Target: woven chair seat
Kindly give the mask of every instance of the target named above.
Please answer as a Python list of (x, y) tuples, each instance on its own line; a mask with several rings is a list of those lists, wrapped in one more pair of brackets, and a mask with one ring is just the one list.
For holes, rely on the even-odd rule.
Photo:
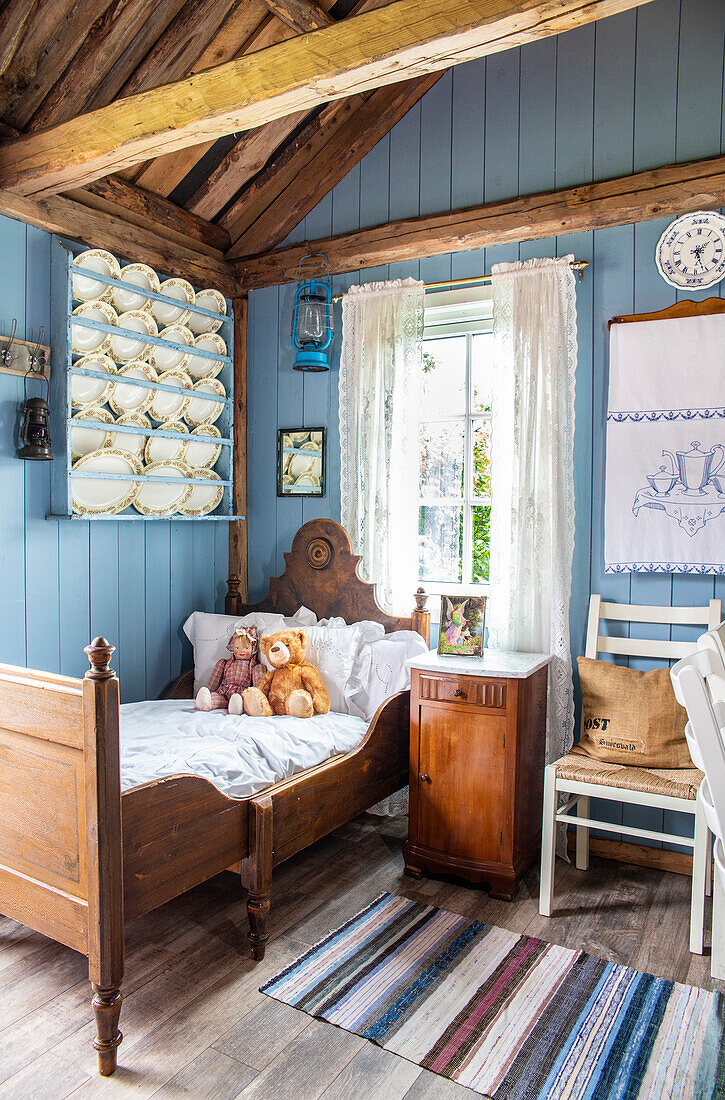
[(668, 769), (655, 769), (621, 765), (598, 761), (574, 749), (555, 763), (557, 779), (596, 784), (645, 793), (694, 800), (704, 774), (696, 768)]

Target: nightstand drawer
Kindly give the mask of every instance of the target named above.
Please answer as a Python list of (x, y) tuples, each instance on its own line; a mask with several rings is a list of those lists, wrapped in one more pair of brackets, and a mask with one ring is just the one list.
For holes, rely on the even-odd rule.
[(470, 704), (488, 709), (505, 710), (507, 697), (507, 682), (500, 680), (487, 681), (477, 678), (468, 678), (456, 676), (436, 676), (420, 672), (418, 682), (418, 697), (422, 700)]

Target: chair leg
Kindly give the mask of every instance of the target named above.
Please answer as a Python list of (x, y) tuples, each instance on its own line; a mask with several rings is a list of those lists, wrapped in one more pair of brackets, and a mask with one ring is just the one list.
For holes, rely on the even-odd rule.
[(725, 981), (725, 889), (720, 874), (716, 873), (714, 877), (713, 892), (713, 912), (712, 935), (711, 968), (711, 976), (716, 979)]
[[(576, 831), (576, 854), (575, 861), (577, 869), (582, 870), (587, 870), (589, 865), (589, 828), (585, 826), (577, 826)], [(577, 806), (577, 815), (582, 818), (588, 818), (590, 814), (590, 800), (588, 796), (580, 796)]]
[(539, 911), (542, 916), (551, 916), (553, 909), (554, 877), (555, 871), (556, 815), (557, 794), (556, 789), (556, 765), (549, 765), (545, 769), (542, 826), (541, 870)]
[(689, 948), (692, 953), (703, 954), (704, 946), (704, 902), (707, 876), (706, 867), (709, 860), (708, 851), (708, 843), (709, 831), (699, 797), (696, 801), (695, 814), (691, 897), (690, 940)]

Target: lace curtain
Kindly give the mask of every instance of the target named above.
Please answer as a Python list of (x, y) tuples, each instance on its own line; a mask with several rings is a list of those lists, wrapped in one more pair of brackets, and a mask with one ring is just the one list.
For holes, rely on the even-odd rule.
[(494, 394), (495, 417), (492, 443), (491, 592), (487, 618), (491, 648), (550, 653), (546, 755), (547, 763), (566, 753), (573, 741), (573, 693), (569, 633), (569, 609), (574, 533), (573, 447), (575, 371), (577, 352), (576, 305), (572, 255), (557, 259), (541, 259), (493, 266)]
[(424, 284), (412, 279), (354, 285), (343, 298), (343, 329), (339, 384), (339, 404), (341, 455), (341, 522), (351, 536), (355, 552), (361, 555), (360, 575), (377, 584), (379, 602), (389, 613), (409, 615), (417, 585), (418, 455), (419, 396), (422, 359)]

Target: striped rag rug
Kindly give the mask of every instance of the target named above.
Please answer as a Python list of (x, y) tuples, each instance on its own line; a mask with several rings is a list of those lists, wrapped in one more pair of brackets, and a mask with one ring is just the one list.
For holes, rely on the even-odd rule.
[(725, 1097), (724, 996), (641, 973), (633, 969), (386, 893), (263, 986), (261, 992), (370, 1040), (408, 1060), (497, 1100), (687, 1100)]

